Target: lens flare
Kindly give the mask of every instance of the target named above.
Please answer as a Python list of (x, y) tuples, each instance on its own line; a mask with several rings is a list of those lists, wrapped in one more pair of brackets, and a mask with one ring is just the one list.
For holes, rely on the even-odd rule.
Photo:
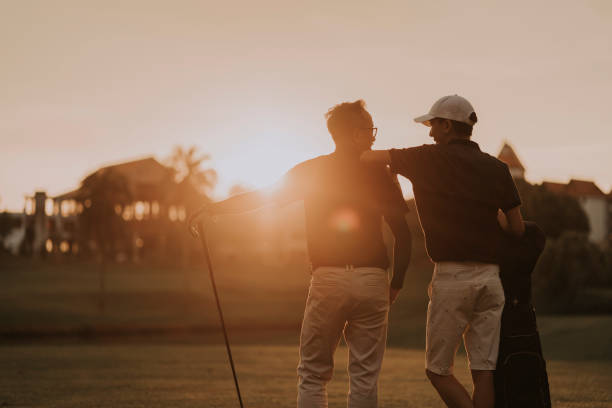
[(342, 232), (350, 232), (355, 230), (359, 228), (360, 222), (357, 212), (350, 208), (342, 208), (334, 213), (330, 219), (330, 223), (333, 229)]

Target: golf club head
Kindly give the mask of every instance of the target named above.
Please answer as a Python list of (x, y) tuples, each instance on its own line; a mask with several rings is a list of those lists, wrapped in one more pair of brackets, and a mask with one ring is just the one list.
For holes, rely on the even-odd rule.
[(218, 222), (218, 216), (214, 215), (212, 217), (206, 214), (202, 214), (192, 220), (188, 220), (188, 228), (189, 232), (193, 238), (198, 239), (205, 228), (205, 225), (210, 223), (210, 222), (214, 223)]
[(187, 221), (187, 226), (190, 233), (194, 238), (199, 238), (204, 226), (204, 223), (208, 221), (209, 217), (207, 213), (207, 205), (203, 205), (190, 216)]
[(189, 231), (193, 238), (199, 238), (200, 234), (199, 229), (197, 224), (193, 224), (189, 225)]

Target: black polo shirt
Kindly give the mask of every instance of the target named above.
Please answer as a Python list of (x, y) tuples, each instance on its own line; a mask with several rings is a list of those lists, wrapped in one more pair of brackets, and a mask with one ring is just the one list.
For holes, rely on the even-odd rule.
[(478, 144), (469, 140), (454, 139), (448, 144), (423, 145), (418, 147), (390, 150), (391, 170), (411, 179), (420, 222), (425, 236), (427, 252), (434, 262), (451, 261), (468, 261), (490, 263), (499, 263), (502, 232), (497, 220), (497, 209), (506, 211), (521, 204), (518, 192), (506, 164), (480, 150)]
[(368, 165), (361, 163), (358, 156), (340, 154), (336, 152), (300, 163), (289, 171), (279, 185), (275, 194), (275, 200), (281, 204), (304, 199), (307, 242), (310, 259), (314, 268), (321, 266), (343, 266), (348, 265), (386, 268), (390, 265), (382, 234), (382, 216), (401, 215), (409, 211), (397, 182), (385, 167)]

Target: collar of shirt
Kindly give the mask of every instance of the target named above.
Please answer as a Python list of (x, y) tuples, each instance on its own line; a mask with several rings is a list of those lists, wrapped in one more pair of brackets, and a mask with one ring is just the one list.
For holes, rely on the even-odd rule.
[(449, 145), (454, 144), (458, 144), (473, 148), (480, 151), (479, 145), (476, 143), (468, 139), (464, 139), (456, 138), (455, 139), (451, 139), (448, 143)]

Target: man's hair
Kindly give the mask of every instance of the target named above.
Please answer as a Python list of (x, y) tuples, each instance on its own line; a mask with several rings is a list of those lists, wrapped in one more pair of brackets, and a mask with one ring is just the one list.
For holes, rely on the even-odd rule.
[(368, 118), (369, 114), (365, 108), (366, 104), (362, 99), (352, 102), (344, 102), (336, 105), (329, 109), (325, 115), (327, 123), (327, 127), (331, 135), (335, 142), (347, 136), (351, 130), (355, 128), (355, 123), (362, 119)]
[[(455, 132), (458, 136), (465, 137), (471, 137), (473, 129), (473, 125), (470, 125), (466, 123), (453, 120), (451, 120), (452, 126)], [(474, 111), (469, 117), (475, 124), (477, 121), (477, 117)]]

